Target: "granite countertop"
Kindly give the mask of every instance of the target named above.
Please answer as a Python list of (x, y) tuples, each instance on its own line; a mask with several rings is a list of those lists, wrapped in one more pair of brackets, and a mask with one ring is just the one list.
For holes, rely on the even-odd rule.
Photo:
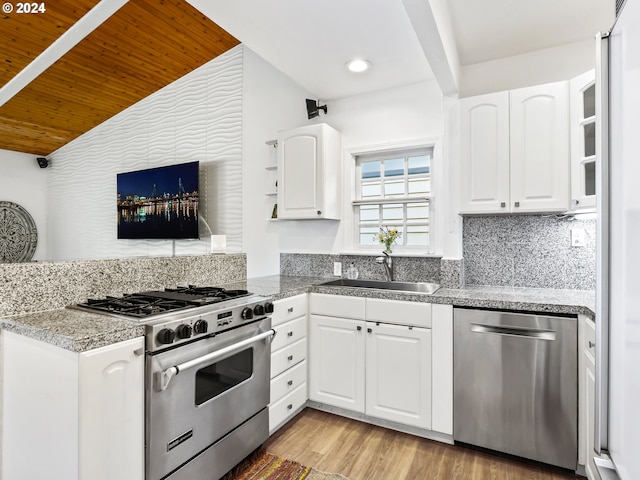
[(134, 338), (143, 336), (145, 332), (144, 326), (134, 322), (103, 315), (67, 308), (21, 315), (5, 318), (0, 318), (0, 328), (9, 331), (35, 339), (52, 345), (78, 353), (109, 345)]
[(236, 288), (244, 288), (261, 295), (272, 296), (275, 300), (306, 292), (310, 292), (411, 301), (469, 307), (529, 311), (566, 314), (584, 314), (593, 320), (595, 317), (595, 291), (502, 287), (468, 287), (460, 289), (440, 289), (433, 294), (410, 293), (360, 288), (322, 286), (318, 284), (332, 280), (328, 278), (275, 275), (249, 279), (245, 282), (232, 285)]
[[(249, 279), (243, 282), (223, 284), (225, 288), (241, 288), (276, 300), (304, 293), (311, 292), (434, 303), (470, 307), (530, 311), (566, 314), (583, 314), (595, 319), (595, 295), (593, 291), (491, 287), (470, 287), (459, 289), (441, 289), (432, 295), (347, 287), (330, 287), (317, 285), (333, 279), (314, 277), (274, 275)], [(0, 328), (45, 342), (75, 352), (82, 352), (145, 335), (145, 327), (136, 322), (68, 308), (20, 315), (0, 319)]]

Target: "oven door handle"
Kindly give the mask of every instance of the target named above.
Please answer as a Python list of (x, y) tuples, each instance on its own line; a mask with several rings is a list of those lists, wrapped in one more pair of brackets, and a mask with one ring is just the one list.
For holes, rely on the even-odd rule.
[(182, 371), (210, 362), (226, 355), (235, 353), (252, 344), (265, 339), (271, 339), (277, 332), (273, 329), (272, 329), (257, 335), (208, 354), (168, 368), (160, 373), (160, 390), (163, 391), (167, 389), (172, 378), (177, 375)]

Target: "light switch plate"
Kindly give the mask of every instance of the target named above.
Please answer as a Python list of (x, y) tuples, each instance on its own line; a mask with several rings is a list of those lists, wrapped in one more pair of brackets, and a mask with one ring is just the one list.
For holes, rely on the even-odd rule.
[(334, 262), (333, 275), (336, 276), (342, 276), (342, 263), (340, 262)]
[(585, 234), (585, 230), (581, 228), (573, 228), (569, 231), (571, 231), (571, 247), (585, 247), (586, 245)]

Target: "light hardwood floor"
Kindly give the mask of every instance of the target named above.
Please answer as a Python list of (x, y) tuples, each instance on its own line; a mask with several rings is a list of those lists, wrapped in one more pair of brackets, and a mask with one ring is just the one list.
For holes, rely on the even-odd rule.
[(549, 480), (585, 479), (584, 478), (534, 464), (524, 463), (467, 448), (444, 444), (307, 408), (270, 438), (265, 446), (268, 452), (323, 471), (343, 474), (351, 480), (450, 480), (454, 479), (475, 480)]

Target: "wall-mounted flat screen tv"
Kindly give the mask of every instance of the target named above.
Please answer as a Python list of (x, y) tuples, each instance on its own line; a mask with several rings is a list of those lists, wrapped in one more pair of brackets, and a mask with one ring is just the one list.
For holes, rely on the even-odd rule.
[(199, 162), (193, 162), (121, 173), (117, 175), (117, 239), (195, 239), (199, 237), (198, 222), (199, 188)]

